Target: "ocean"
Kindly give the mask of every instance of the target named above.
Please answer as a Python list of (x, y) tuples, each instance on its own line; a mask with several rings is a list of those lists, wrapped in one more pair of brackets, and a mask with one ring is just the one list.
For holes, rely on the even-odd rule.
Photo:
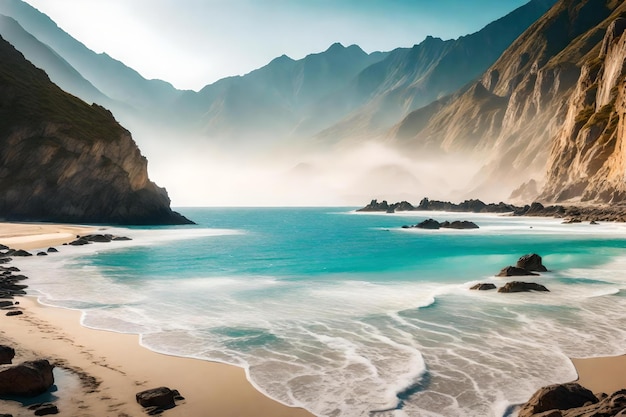
[[(320, 417), (395, 416), (504, 416), (541, 386), (576, 379), (576, 373), (568, 358), (623, 354), (626, 341), (626, 224), (561, 224), (561, 220), (461, 213), (417, 212), (391, 214), (357, 213), (351, 208), (180, 208), (181, 213), (199, 223), (195, 226), (110, 229), (106, 232), (133, 237), (133, 241), (59, 247), (60, 253), (14, 261), (29, 277), (30, 292), (46, 304), (81, 310), (83, 326), (141, 335), (141, 344), (157, 352), (228, 363), (244, 367), (251, 382), (261, 391), (283, 403), (303, 407)], [(528, 253), (539, 253), (550, 272), (523, 279), (543, 283), (551, 292), (503, 294), (492, 291), (469, 291), (476, 282), (492, 282), (499, 286), (512, 279), (493, 277), (498, 271)], [(439, 220), (472, 220), (481, 227), (475, 230), (438, 230), (402, 229), (430, 217)]]

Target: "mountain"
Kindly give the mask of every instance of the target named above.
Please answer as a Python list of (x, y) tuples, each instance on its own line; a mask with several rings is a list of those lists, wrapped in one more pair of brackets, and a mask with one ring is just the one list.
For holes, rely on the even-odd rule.
[(208, 85), (196, 94), (188, 92), (183, 96), (178, 107), (189, 117), (189, 124), (196, 122), (197, 128), (207, 137), (248, 142), (247, 139), (258, 141), (281, 138), (291, 135), (296, 130), (302, 135), (308, 135), (318, 130), (328, 122), (329, 115), (318, 117), (311, 117), (317, 104), (330, 94), (342, 88), (364, 69), (387, 56), (381, 52), (368, 54), (356, 45), (346, 47), (336, 42), (323, 52), (309, 55), (299, 60), (294, 60), (284, 55), (273, 60), (265, 66), (242, 76), (225, 78), (213, 84)]
[(335, 140), (346, 137), (363, 136), (374, 136), (380, 134), (399, 121), (409, 113), (453, 92), (481, 75), (489, 66), (493, 64), (509, 45), (552, 6), (556, 0), (533, 0), (505, 16), (489, 24), (478, 32), (452, 40), (444, 41), (438, 38), (428, 37), (421, 43), (410, 48), (399, 48), (393, 51), (382, 61), (367, 68), (344, 90), (333, 95), (332, 100), (353, 100), (353, 111), (340, 121), (323, 132), (320, 137)]
[(130, 133), (117, 123), (109, 111), (95, 104), (90, 106), (51, 83), (45, 72), (35, 67), (0, 36), (0, 191), (0, 217), (10, 220), (50, 221), (85, 223), (151, 224), (180, 224), (190, 222), (170, 209), (167, 193), (148, 179), (147, 162), (131, 138)]
[[(95, 88), (116, 103), (123, 103), (125, 107), (113, 110), (122, 117), (127, 114), (154, 122), (162, 121), (163, 117), (168, 116), (172, 105), (182, 93), (167, 82), (159, 80), (147, 80), (134, 70), (104, 53), (98, 54), (94, 52), (62, 30), (47, 16), (21, 0), (1, 0), (0, 5), (0, 14), (10, 17), (19, 23), (22, 28), (61, 57), (85, 79), (89, 81)], [(32, 50), (22, 51), (27, 58), (33, 62), (37, 61), (35, 55), (31, 55)], [(128, 113), (128, 108), (132, 108), (136, 114)], [(52, 72), (48, 67), (44, 65), (43, 70)], [(80, 96), (83, 100), (90, 101), (86, 96)], [(57, 78), (53, 76), (53, 81), (60, 84)], [(11, 38), (0, 32), (5, 39)]]
[[(584, 175), (582, 169), (572, 170), (571, 160), (561, 158), (565, 149), (571, 157), (572, 147), (564, 145), (566, 137), (576, 136), (576, 124), (585, 125), (596, 112), (591, 110), (591, 103), (585, 103), (586, 113), (572, 109), (572, 100), (580, 102), (582, 93), (593, 95), (595, 74), (607, 64), (599, 53), (607, 28), (624, 10), (623, 3), (612, 0), (561, 0), (518, 38), (482, 76), (479, 80), (453, 95), (429, 106), (412, 112), (389, 133), (391, 142), (414, 154), (427, 152), (435, 154), (452, 153), (482, 161), (485, 165), (474, 178), (469, 194), (486, 198), (501, 198), (512, 190), (536, 178), (542, 185), (547, 177), (542, 199), (547, 202), (582, 196), (580, 188), (564, 194), (556, 191), (564, 185), (562, 172), (567, 171), (572, 176)], [(600, 149), (594, 146), (594, 165)], [(592, 126), (601, 127), (592, 121)]]
[(12, 18), (0, 14), (0, 32), (5, 40), (9, 42), (26, 56), (30, 57), (30, 61), (39, 68), (45, 68), (50, 78), (54, 79), (57, 85), (66, 91), (81, 98), (85, 101), (99, 103), (103, 105), (109, 104), (112, 100), (96, 88), (88, 81), (66, 61), (48, 46), (42, 43), (29, 33), (25, 31), (19, 23)]

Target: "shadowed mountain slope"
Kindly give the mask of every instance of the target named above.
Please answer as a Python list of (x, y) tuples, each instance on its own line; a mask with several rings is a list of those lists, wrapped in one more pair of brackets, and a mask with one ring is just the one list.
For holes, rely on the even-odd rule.
[(10, 220), (50, 221), (88, 223), (149, 224), (181, 224), (189, 221), (171, 210), (166, 192), (150, 181), (147, 174), (147, 163), (127, 131), (117, 123), (109, 111), (98, 105), (90, 105), (58, 88), (42, 70), (36, 68), (7, 42), (0, 37), (0, 191), (0, 217)]

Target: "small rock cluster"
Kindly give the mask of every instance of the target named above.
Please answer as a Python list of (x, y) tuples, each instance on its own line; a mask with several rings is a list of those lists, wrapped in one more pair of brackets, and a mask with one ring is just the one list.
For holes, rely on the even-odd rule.
[[(542, 263), (542, 258), (537, 254), (527, 254), (519, 258), (515, 266), (508, 266), (504, 268), (496, 275), (497, 277), (520, 276), (536, 276), (541, 275), (535, 272), (548, 272), (547, 268)], [(498, 289), (498, 292), (503, 293), (527, 292), (532, 291), (548, 292), (549, 290), (544, 286), (538, 283), (517, 281), (511, 281)], [(497, 288), (493, 283), (480, 283), (469, 288), (472, 290), (489, 290)]]
[(589, 390), (576, 383), (567, 383), (551, 385), (540, 389), (520, 408), (518, 417), (601, 417), (626, 416), (626, 390), (621, 390), (609, 395), (602, 393), (595, 395)]
[(435, 230), (442, 228), (457, 229), (477, 229), (480, 227), (474, 223), (470, 221), (462, 220), (457, 220), (450, 222), (448, 221), (440, 222), (431, 218), (414, 225), (405, 225), (401, 228), (415, 228)]

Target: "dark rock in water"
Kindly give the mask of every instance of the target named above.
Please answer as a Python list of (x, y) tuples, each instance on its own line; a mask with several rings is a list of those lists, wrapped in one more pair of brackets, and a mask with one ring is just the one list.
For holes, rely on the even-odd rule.
[(90, 242), (109, 243), (112, 239), (112, 235), (93, 234), (91, 235), (87, 235), (82, 237), (82, 239), (84, 239)]
[(380, 203), (375, 199), (374, 199), (366, 206), (362, 208), (357, 210), (359, 212), (371, 212), (382, 211), (387, 212), (385, 211), (389, 210), (389, 206), (386, 200), (384, 200)]
[(24, 250), (15, 250), (11, 255), (11, 256), (24, 257), (32, 256), (33, 255), (29, 252)]
[(524, 255), (518, 259), (516, 266), (517, 268), (521, 268), (527, 270), (527, 271), (546, 272), (548, 271), (546, 267), (542, 264), (542, 258), (540, 255), (532, 253), (534, 254), (528, 254)]
[(593, 220), (588, 224), (593, 225), (598, 225), (599, 223), (597, 221)]
[(539, 274), (534, 273), (525, 269), (513, 266), (508, 266), (504, 268), (495, 276), (501, 277), (514, 276), (538, 276)]
[(24, 312), (20, 310), (16, 310), (14, 311), (10, 311), (6, 313), (6, 316), (16, 316), (24, 314), (22, 313)]
[(570, 224), (581, 223), (582, 221), (581, 219), (577, 218), (571, 218), (563, 221), (562, 224)]
[(12, 266), (10, 267), (4, 267), (4, 270), (14, 272), (20, 272), (20, 269), (16, 267)]
[(0, 345), (0, 364), (11, 364), (12, 360), (15, 356), (15, 351), (12, 347), (4, 345)]
[(117, 237), (113, 237), (112, 241), (131, 241), (132, 239), (128, 237), (123, 236), (119, 236)]
[(47, 252), (50, 253), (56, 253), (59, 251), (56, 249), (57, 248), (51, 247), (47, 249)]
[(5, 245), (1, 244), (0, 245), (0, 250), (5, 250), (9, 249), (9, 247)]
[(428, 229), (435, 230), (440, 228), (440, 223), (437, 221), (433, 219), (427, 219), (416, 225), (415, 226), (415, 227), (423, 229)]
[(470, 288), (470, 290), (489, 290), (496, 289), (496, 286), (492, 283), (478, 283)]
[(29, 410), (34, 410), (34, 414), (37, 416), (51, 415), (60, 413), (56, 405), (49, 403), (44, 403), (42, 404), (36, 404), (29, 407)]
[(4, 264), (8, 263), (12, 261), (12, 258), (7, 257), (4, 257), (0, 258), (0, 264)]
[(53, 385), (54, 381), (53, 370), (54, 366), (49, 363), (48, 360), (41, 359), (41, 360), (23, 362), (20, 365), (0, 367), (0, 395), (14, 395), (31, 397), (36, 396), (45, 392)]
[[(12, 301), (0, 300), (0, 308), (11, 307), (13, 306), (13, 302)], [(1, 351), (1, 347), (0, 349)]]
[(461, 229), (477, 229), (480, 227), (474, 223), (470, 221), (461, 221), (455, 220), (457, 221), (450, 222), (446, 221), (440, 224), (442, 228)]
[(540, 284), (516, 281), (512, 281), (507, 283), (502, 287), (498, 289), (498, 293), (507, 293), (522, 292), (537, 291), (548, 292), (549, 290), (544, 286)]
[(39, 252), (38, 251), (37, 256), (46, 256), (49, 255), (45, 252)]
[(83, 238), (79, 238), (69, 243), (69, 245), (76, 246), (80, 246), (89, 244), (91, 243), (87, 240)]
[[(586, 403), (595, 404), (599, 401), (592, 392), (577, 383), (568, 383), (566, 384), (560, 384), (552, 385), (539, 389), (519, 411), (518, 417), (532, 417), (553, 410), (568, 410), (584, 406)], [(574, 414), (577, 416), (583, 416), (583, 414)]]
[(174, 399), (175, 395), (174, 391), (166, 387), (160, 387), (143, 391), (136, 394), (136, 401), (143, 407), (157, 407), (161, 409), (167, 409), (175, 406), (175, 401)]

